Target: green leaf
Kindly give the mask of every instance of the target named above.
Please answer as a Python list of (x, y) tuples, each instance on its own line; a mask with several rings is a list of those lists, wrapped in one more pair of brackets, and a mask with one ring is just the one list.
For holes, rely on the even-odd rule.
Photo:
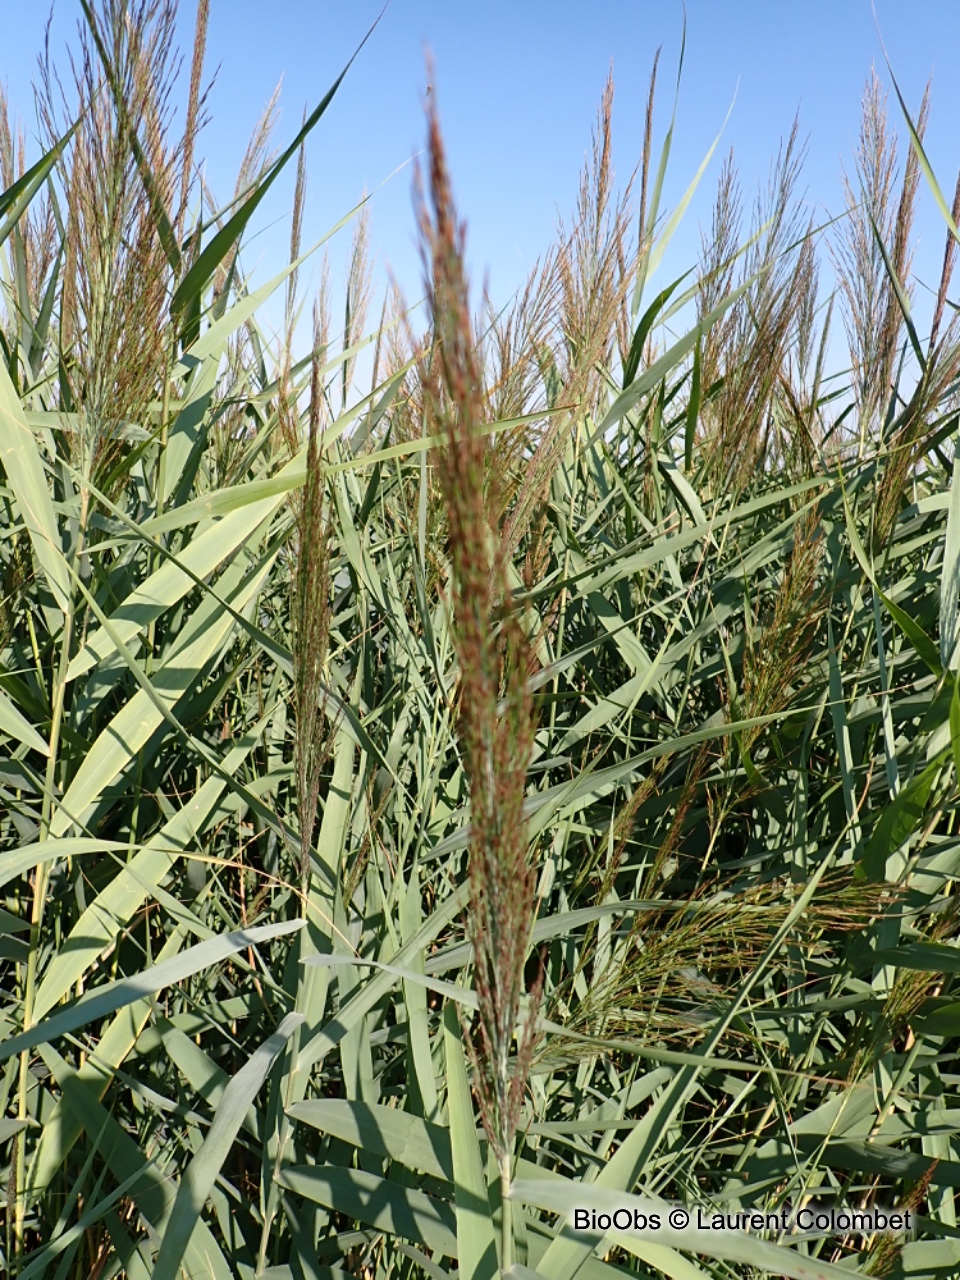
[(23, 1120), (6, 1118), (7, 1119), (0, 1119), (0, 1144), (4, 1144), (28, 1125), (31, 1122), (23, 1118)]
[(887, 859), (906, 842), (922, 822), (931, 790), (949, 754), (949, 750), (944, 750), (919, 774), (902, 788), (881, 814), (862, 857), (863, 870), (871, 881), (880, 882), (885, 876)]
[(242, 234), (256, 210), (277, 178), (289, 162), (298, 152), (301, 145), (328, 108), (351, 66), (379, 22), (381, 13), (371, 27), (331, 87), (287, 148), (273, 164), (257, 187), (240, 208), (215, 234), (209, 244), (201, 252), (175, 291), (171, 303), (171, 312), (174, 317), (181, 315), (202, 293), (208, 282)]
[[(418, 954), (431, 944), (443, 929), (463, 908), (469, 897), (469, 885), (465, 883), (438, 905), (414, 936), (397, 951), (392, 965), (375, 966), (382, 970), (368, 980), (331, 1021), (301, 1047), (297, 1062), (297, 1071), (304, 1071), (316, 1064), (351, 1031), (397, 982), (399, 978), (406, 978), (410, 981), (423, 981), (423, 975), (401, 968), (409, 956)], [(461, 992), (465, 999), (468, 993)]]
[(110, 1014), (147, 995), (152, 995), (216, 964), (248, 946), (293, 932), (303, 927), (303, 921), (297, 920), (231, 932), (192, 947), (170, 960), (138, 974), (107, 983), (84, 994), (59, 1013), (0, 1043), (0, 1061), (66, 1034)]
[(71, 858), (83, 855), (115, 851), (128, 851), (129, 847), (126, 843), (89, 837), (75, 837), (42, 841), (0, 853), (0, 887), (32, 870), (39, 865), (58, 858)]
[[(193, 685), (202, 669), (233, 629), (231, 615), (218, 602), (208, 600), (206, 609), (201, 605), (179, 632), (161, 666), (148, 678), (143, 668), (127, 650), (123, 656), (142, 686), (122, 707), (98, 735), (73, 778), (54, 815), (50, 832), (61, 837), (135, 758), (165, 717)], [(249, 569), (241, 559), (227, 569), (220, 585), (235, 611), (242, 611), (262, 588), (274, 557)], [(117, 634), (113, 635), (114, 646), (120, 649)], [(95, 614), (98, 610), (91, 598), (87, 597)], [(108, 621), (100, 614), (101, 623)]]
[(919, 135), (901, 92), (885, 50), (884, 55), (894, 88), (909, 131), (913, 148), (930, 189), (950, 233), (956, 241), (960, 243), (960, 232), (953, 221), (951, 210), (944, 197), (924, 149)]
[(413, 1171), (453, 1183), (454, 1171), (450, 1130), (395, 1108), (342, 1099), (312, 1099), (289, 1106), (287, 1113), (295, 1120), (332, 1135), (356, 1147), (374, 1152)]
[[(644, 266), (644, 276), (649, 277), (655, 273), (663, 256), (693, 197), (721, 138), (731, 115), (735, 103), (731, 102), (722, 126), (700, 164), (693, 178), (666, 223), (661, 233), (651, 247), (649, 254), (649, 260)], [(651, 207), (651, 218), (655, 208)], [(679, 86), (679, 68), (678, 70), (678, 88)]]
[[(100, 1156), (108, 1164), (112, 1177), (133, 1187), (131, 1197), (144, 1220), (162, 1234), (174, 1201), (174, 1188), (153, 1161), (146, 1156), (116, 1118), (93, 1096), (89, 1081), (78, 1080), (77, 1074), (49, 1044), (40, 1043), (39, 1052), (62, 1092), (63, 1100), (98, 1147)], [(186, 1261), (189, 1275), (205, 1280), (234, 1280), (234, 1274), (209, 1227), (201, 1221), (189, 1247)]]
[(660, 292), (647, 309), (636, 328), (623, 374), (622, 390), (626, 390), (633, 382), (636, 376), (647, 338), (658, 317), (677, 288), (690, 275), (690, 270)]
[(940, 588), (940, 657), (943, 668), (956, 674), (960, 665), (960, 583), (960, 477), (955, 466), (951, 475), (947, 524), (944, 536), (944, 549)]
[[(193, 843), (227, 787), (224, 778), (208, 777), (196, 794), (140, 849), (89, 838), (50, 840), (16, 852), (31, 866), (42, 858), (75, 856), (83, 853), (125, 849), (128, 860), (79, 917), (62, 946), (50, 960), (36, 998), (35, 1016), (41, 1017), (55, 1006), (87, 973), (110, 942), (119, 935), (178, 859)], [(265, 718), (238, 742), (224, 758), (223, 767), (228, 774), (237, 770), (259, 741), (267, 722)], [(6, 876), (0, 857), (0, 884)]]
[(201, 1147), (183, 1174), (153, 1272), (153, 1280), (177, 1280), (181, 1263), (190, 1244), (204, 1206), (245, 1118), (247, 1111), (260, 1089), (268, 1073), (294, 1031), (303, 1021), (302, 1015), (293, 1012), (287, 1015), (277, 1030), (259, 1047), (226, 1087), (217, 1107), (212, 1125)]
[(943, 674), (938, 648), (929, 638), (917, 622), (904, 610), (897, 605), (882, 591), (878, 589), (879, 594), (889, 612), (913, 646), (918, 655), (931, 672), (938, 677)]
[(443, 1015), (443, 1033), (447, 1080), (450, 1133), (454, 1174), (458, 1254), (460, 1275), (466, 1280), (496, 1280), (498, 1273), (497, 1247), (463, 1050), (463, 1034), (455, 1004), (447, 1002)]
[(697, 427), (702, 401), (701, 376), (701, 363), (702, 341), (698, 341), (694, 349), (694, 356), (691, 380), (691, 389), (685, 422), (684, 445), (684, 468), (689, 473), (693, 468), (693, 456)]
[(58, 526), (36, 438), (27, 424), (22, 406), (12, 383), (4, 361), (0, 360), (0, 458), (22, 519), (31, 539), (35, 555), (61, 611), (66, 613), (70, 606), (70, 580), (67, 566), (62, 553)]
[(0, 217), (7, 215), (5, 219), (0, 225), (0, 246), (4, 243), (22, 217), (37, 192), (46, 180), (76, 131), (78, 124), (74, 124), (64, 136), (35, 164), (0, 195)]
[(877, 963), (911, 970), (947, 974), (960, 974), (960, 948), (933, 942), (909, 942), (876, 953), (875, 958)]
[[(121, 1064), (132, 1051), (139, 1035), (147, 1021), (154, 1013), (154, 1002), (151, 996), (118, 1011), (100, 1037), (95, 1054), (88, 1055), (71, 1080), (75, 1095), (84, 1093), (89, 1102), (100, 1103)], [(61, 1098), (47, 1115), (34, 1156), (28, 1171), (27, 1184), (28, 1194), (41, 1196), (46, 1194), (66, 1158), (81, 1134), (83, 1126), (75, 1108)], [(176, 955), (185, 941), (186, 932), (181, 926), (173, 929), (156, 958), (158, 965)]]
[(957, 785), (960, 786), (960, 680), (955, 676), (951, 695), (949, 719), (951, 738), (951, 744)]
[[(919, 1026), (924, 1036), (938, 1036), (952, 1038), (960, 1035), (960, 1002), (953, 1001), (938, 1006), (927, 1011), (921, 1010)], [(960, 1187), (960, 1178), (956, 1184)], [(938, 969), (933, 971), (938, 972), (943, 971)]]
[(440, 1254), (454, 1259), (457, 1254), (454, 1213), (447, 1204), (414, 1188), (405, 1187), (361, 1170), (326, 1165), (322, 1166), (287, 1166), (277, 1176), (278, 1183), (287, 1190), (384, 1233), (422, 1244)]
[(4, 733), (45, 756), (49, 756), (49, 746), (21, 713), (14, 703), (0, 690), (0, 733)]
[(894, 603), (880, 587), (873, 568), (860, 538), (845, 489), (841, 488), (847, 531), (853, 551), (864, 572), (877, 591), (887, 609), (914, 648), (917, 654), (934, 675), (938, 677), (943, 673), (938, 648), (928, 637), (922, 627), (904, 610)]
[(922, 374), (926, 374), (927, 363), (911, 315), (908, 296), (897, 274), (879, 230), (869, 211), (867, 213), (877, 246), (882, 257), (885, 268), (904, 321), (914, 354)]
[(679, 364), (685, 355), (697, 345), (713, 326), (752, 286), (761, 273), (757, 273), (735, 289), (700, 320), (689, 333), (671, 346), (666, 352), (619, 394), (602, 419), (598, 429), (601, 435), (615, 424), (653, 387), (657, 386), (667, 374)]

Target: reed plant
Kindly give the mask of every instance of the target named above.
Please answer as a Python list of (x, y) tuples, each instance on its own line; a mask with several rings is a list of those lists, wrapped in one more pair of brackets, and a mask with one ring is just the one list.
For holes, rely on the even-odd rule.
[[(290, 140), (274, 150), (275, 102), (258, 125), (227, 204), (200, 179), (208, 4), (199, 2), (190, 74), (181, 91), (171, 46), (176, 0), (81, 0), (73, 61), (39, 67), (39, 157), (0, 97), (0, 1120), (3, 1273), (18, 1277), (523, 1278), (951, 1276), (960, 1271), (957, 903), (960, 746), (960, 492), (954, 484), (960, 333), (951, 292), (960, 203), (945, 198), (922, 148), (927, 106), (889, 118), (880, 79), (871, 75), (842, 217), (818, 227), (799, 196), (804, 147), (792, 129), (754, 206), (725, 161), (697, 264), (664, 283), (669, 240), (699, 181), (672, 213), (661, 206), (674, 120), (659, 134), (653, 62), (643, 156), (621, 190), (613, 169), (614, 83), (605, 86), (574, 212), (506, 309), (474, 291), (434, 93), (416, 209), (425, 271), (426, 321), (391, 288), (377, 308), (364, 196), (353, 214), (352, 266), (340, 300), (324, 270), (305, 351), (299, 349), (307, 155), (350, 64)], [(634, 1197), (709, 1211), (821, 1203), (909, 1208), (917, 1217), (908, 1236), (638, 1235), (571, 1225), (574, 1208), (605, 1211)], [(256, 287), (245, 273), (244, 237), (267, 191), (284, 176), (292, 183), (290, 263)], [(946, 250), (929, 333), (919, 333), (910, 270), (913, 210), (925, 192), (943, 212)], [(284, 320), (270, 339), (257, 317), (274, 295)], [(849, 368), (830, 365), (842, 332)]]

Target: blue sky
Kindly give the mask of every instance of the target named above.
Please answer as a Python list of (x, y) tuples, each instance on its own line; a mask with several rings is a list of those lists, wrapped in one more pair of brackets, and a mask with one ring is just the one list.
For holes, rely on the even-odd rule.
[[(639, 159), (648, 76), (655, 50), (662, 45), (656, 136), (658, 143), (670, 118), (683, 21), (682, 6), (671, 0), (486, 0), (393, 0), (308, 145), (309, 193), (304, 242), (317, 237), (355, 203), (362, 190), (380, 188), (373, 203), (372, 237), (381, 269), (389, 264), (409, 297), (419, 294), (419, 268), (413, 237), (409, 166), (391, 178), (423, 141), (424, 50), (432, 50), (436, 87), (459, 203), (468, 223), (468, 251), (475, 282), (488, 272), (495, 298), (506, 300), (550, 241), (558, 212), (570, 214), (599, 96), (612, 61), (616, 84), (614, 125), (616, 168), (624, 179)], [(663, 266), (664, 279), (681, 273), (695, 258), (700, 220), (707, 221), (722, 156), (733, 146), (748, 199), (767, 174), (770, 162), (797, 112), (809, 147), (804, 183), (811, 205), (826, 216), (841, 210), (840, 164), (855, 146), (861, 94), (873, 60), (887, 80), (877, 24), (907, 102), (915, 109), (928, 75), (934, 75), (928, 153), (950, 199), (960, 156), (954, 124), (960, 109), (960, 85), (950, 70), (960, 34), (960, 6), (948, 0), (876, 0), (876, 20), (869, 0), (688, 0), (686, 53), (666, 201), (679, 198), (734, 104), (724, 134), (697, 198)], [(379, 3), (314, 0), (213, 0), (206, 70), (219, 68), (209, 104), (213, 117), (200, 146), (214, 190), (227, 196), (253, 125), (277, 82), (283, 78), (278, 144), (294, 135), (304, 106), (320, 100), (378, 13)], [(0, 76), (30, 127), (30, 75), (44, 35), (45, 6), (1, 0), (5, 38), (0, 53)], [(264, 207), (244, 260), (261, 282), (283, 262), (293, 174)], [(924, 191), (916, 266), (934, 286), (943, 246), (942, 222)], [(58, 0), (51, 34), (55, 56), (71, 35), (80, 9), (76, 0)], [(193, 0), (182, 0), (183, 46), (188, 55)], [(333, 255), (335, 283), (350, 235)]]

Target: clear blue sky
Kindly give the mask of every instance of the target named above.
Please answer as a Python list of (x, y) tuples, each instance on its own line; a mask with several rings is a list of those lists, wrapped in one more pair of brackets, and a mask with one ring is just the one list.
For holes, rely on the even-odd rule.
[[(393, 0), (310, 142), (306, 242), (318, 236), (369, 189), (378, 187), (413, 154), (423, 138), (424, 49), (434, 54), (436, 87), (460, 206), (468, 222), (468, 249), (475, 282), (488, 270), (495, 297), (505, 300), (549, 241), (558, 211), (570, 214), (597, 104), (611, 61), (616, 81), (614, 126), (617, 170), (625, 178), (639, 158), (649, 69), (657, 47), (662, 45), (657, 141), (669, 120), (683, 19), (679, 0)], [(855, 145), (861, 92), (872, 61), (887, 78), (870, 0), (688, 0), (686, 53), (667, 200), (680, 196), (737, 97), (721, 145), (663, 271), (678, 274), (692, 263), (723, 153), (733, 146), (749, 198), (797, 113), (809, 146), (805, 185), (811, 202), (832, 214), (841, 210), (840, 164)], [(213, 0), (206, 70), (219, 69), (210, 104), (213, 117), (200, 146), (217, 193), (228, 194), (251, 129), (278, 80), (284, 78), (278, 144), (294, 135), (303, 108), (320, 100), (380, 10), (378, 0)], [(929, 74), (934, 76), (928, 152), (950, 199), (960, 155), (955, 126), (960, 110), (960, 83), (951, 71), (960, 37), (960, 5), (948, 0), (876, 0), (877, 21), (902, 89), (914, 109)], [(371, 236), (381, 265), (389, 263), (409, 297), (419, 292), (408, 167), (376, 195)], [(4, 31), (0, 72), (14, 102), (31, 122), (30, 75), (43, 38), (46, 5), (0, 0)], [(261, 281), (281, 263), (288, 226), (273, 223), (290, 211), (293, 174), (259, 218), (262, 233), (244, 256)], [(943, 244), (942, 225), (925, 191), (917, 265), (924, 278), (936, 277)], [(77, 0), (57, 0), (51, 40), (55, 55), (71, 37), (79, 11)], [(194, 0), (181, 0), (184, 50), (188, 57)]]

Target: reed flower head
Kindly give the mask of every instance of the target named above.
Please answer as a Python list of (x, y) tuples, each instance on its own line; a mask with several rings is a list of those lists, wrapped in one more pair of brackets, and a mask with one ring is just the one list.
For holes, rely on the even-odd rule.
[(433, 345), (420, 364), (427, 412), (445, 441), (441, 461), (441, 480), (449, 529), (455, 640), (461, 672), (459, 736), (470, 784), (471, 812), (469, 927), (475, 951), (475, 984), (480, 1007), (476, 1041), (468, 1038), (484, 1127), (501, 1166), (510, 1158), (534, 1042), (538, 983), (513, 1056), (525, 985), (524, 972), (535, 908), (534, 872), (529, 860), (523, 809), (526, 773), (534, 738), (533, 707), (526, 683), (529, 643), (512, 609), (504, 544), (499, 535), (500, 481), (486, 429), (482, 371), (470, 315), (464, 260), (464, 229), (457, 219), (434, 100), (429, 109), (429, 206), (418, 180), (419, 222), (433, 326)]

